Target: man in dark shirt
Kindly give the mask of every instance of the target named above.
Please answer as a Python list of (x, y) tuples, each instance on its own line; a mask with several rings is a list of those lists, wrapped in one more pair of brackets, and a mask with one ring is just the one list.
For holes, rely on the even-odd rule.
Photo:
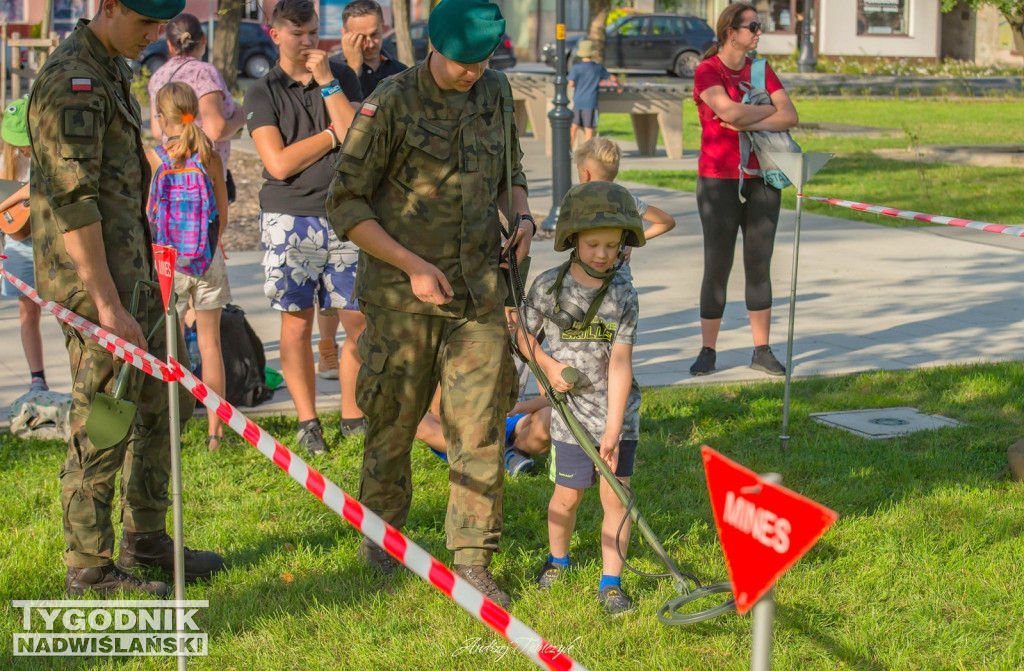
[(407, 66), (387, 54), (382, 48), (383, 16), (381, 6), (374, 0), (353, 0), (343, 9), (342, 56), (334, 56), (332, 62), (347, 63), (358, 75), (362, 91), (362, 99), (370, 95), (381, 81), (390, 76), (406, 70)]
[[(356, 74), (347, 65), (330, 63), (325, 52), (317, 48), (319, 23), (312, 0), (280, 0), (272, 13), (270, 35), (280, 49), (279, 64), (248, 90), (244, 105), (248, 128), (265, 169), (260, 198), (265, 277), (264, 292), (281, 315), (280, 355), (283, 375), (294, 402), (299, 420), (298, 442), (316, 455), (327, 451), (315, 404), (315, 376), (312, 351), (312, 324), (317, 309), (338, 308), (354, 353), (354, 341), (365, 324), (351, 296), (359, 250), (350, 242), (342, 243), (326, 220), (325, 202), (340, 144), (355, 114), (350, 100), (362, 98)], [(344, 418), (362, 424), (362, 415), (353, 400), (356, 359), (351, 376), (351, 390), (346, 390), (346, 366), (340, 372)], [(345, 404), (353, 406), (346, 417)]]

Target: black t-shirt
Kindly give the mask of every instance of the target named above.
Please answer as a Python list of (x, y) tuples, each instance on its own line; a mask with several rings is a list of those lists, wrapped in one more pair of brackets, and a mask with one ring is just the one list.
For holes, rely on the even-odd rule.
[[(382, 50), (382, 60), (377, 70), (373, 70), (363, 62), (358, 75), (358, 79), (360, 83), (362, 94), (359, 100), (363, 100), (373, 92), (382, 80), (390, 76), (401, 72), (407, 69), (405, 65)], [(330, 59), (332, 64), (342, 64), (350, 68), (343, 54), (338, 54)]]
[[(285, 147), (324, 131), (330, 124), (320, 87), (312, 78), (306, 87), (289, 77), (277, 64), (267, 75), (252, 85), (246, 94), (244, 106), (249, 134), (262, 126), (275, 126), (280, 132)], [(334, 174), (333, 165), (340, 148), (329, 152), (304, 170), (284, 180), (275, 179), (265, 169), (263, 174), (265, 181), (260, 193), (260, 206), (263, 211), (303, 216), (326, 217), (325, 203), (329, 187)], [(359, 81), (354, 71), (345, 64), (330, 63), (332, 72), (339, 82), (346, 97), (355, 104), (362, 98)]]

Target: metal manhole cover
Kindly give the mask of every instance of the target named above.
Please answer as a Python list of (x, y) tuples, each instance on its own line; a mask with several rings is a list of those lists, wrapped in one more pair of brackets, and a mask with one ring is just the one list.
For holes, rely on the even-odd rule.
[(886, 426), (899, 426), (908, 425), (911, 423), (904, 419), (889, 417), (885, 417), (881, 418), (877, 418), (867, 420), (872, 424)]
[(811, 414), (815, 421), (847, 431), (866, 438), (879, 439), (890, 438), (923, 430), (954, 426), (960, 426), (959, 422), (937, 415), (926, 415), (919, 413), (916, 408), (906, 407), (898, 407), (838, 412), (816, 413)]

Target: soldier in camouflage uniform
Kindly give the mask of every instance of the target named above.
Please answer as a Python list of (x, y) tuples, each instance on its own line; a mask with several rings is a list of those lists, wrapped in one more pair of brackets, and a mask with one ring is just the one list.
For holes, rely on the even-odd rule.
[[(139, 280), (155, 280), (149, 228), (145, 212), (150, 174), (142, 143), (140, 109), (130, 91), (131, 71), (123, 57), (135, 58), (147, 44), (157, 39), (159, 27), (182, 10), (185, 0), (102, 0), (96, 18), (80, 21), (71, 35), (48, 57), (32, 89), (27, 111), (32, 148), (32, 220), (37, 291), (43, 298), (53, 300), (164, 359), (166, 351), (164, 329), (159, 327), (147, 343), (146, 338), (163, 311), (160, 296), (144, 290), (135, 315), (128, 311), (132, 291)], [(110, 393), (123, 362), (67, 325), (64, 330), (74, 385), (67, 459), (60, 472), (68, 594), (77, 595), (91, 589), (102, 594), (123, 590), (168, 594), (166, 583), (141, 581), (127, 572), (138, 563), (172, 572), (173, 544), (165, 529), (170, 461), (167, 384), (134, 370), (123, 398), (138, 404), (138, 414), (127, 438), (115, 447), (100, 450), (92, 445), (84, 427), (96, 393)], [(186, 551), (186, 577), (206, 577), (222, 567), (223, 559), (214, 553)], [(121, 471), (120, 506), (124, 530), (117, 565), (112, 564), (114, 537), (111, 515), (117, 471)], [(196, 401), (182, 389), (181, 417), (190, 418)], [(179, 339), (178, 352), (187, 360), (184, 344)]]
[[(434, 50), (423, 63), (384, 81), (364, 104), (347, 135), (327, 203), (328, 218), (340, 238), (352, 239), (361, 249), (355, 291), (368, 325), (358, 344), (363, 361), (357, 383), (358, 402), (368, 419), (359, 500), (398, 528), (406, 523), (412, 495), (410, 452), (416, 429), (440, 381), (442, 426), (451, 465), (446, 531), (456, 571), (493, 600), (508, 606), (511, 598), (495, 584), (487, 566), (499, 543), (502, 522), (503, 442), (505, 417), (516, 397), (516, 374), (509, 348), (503, 302), (506, 291), (498, 265), (502, 245), (498, 212), (506, 209), (505, 147), (499, 73), (486, 69), (487, 61), (503, 35), (505, 23), (497, 6), (483, 0), (443, 0), (431, 13), (428, 27)], [(513, 127), (513, 215), (529, 213), (518, 138)], [(366, 540), (360, 553), (385, 574), (395, 569), (394, 559)], [(527, 255), (533, 231), (528, 225), (515, 242), (518, 257)]]

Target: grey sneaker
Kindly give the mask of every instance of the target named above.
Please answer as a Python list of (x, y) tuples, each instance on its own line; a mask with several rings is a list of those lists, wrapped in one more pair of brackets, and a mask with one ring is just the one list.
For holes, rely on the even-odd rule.
[(773, 353), (769, 345), (754, 347), (750, 368), (775, 376), (784, 376), (786, 372), (785, 368), (777, 359)]
[(385, 576), (390, 576), (403, 565), (399, 562), (382, 548), (365, 537), (359, 549), (359, 555), (369, 566)]
[(634, 606), (630, 598), (622, 592), (621, 588), (613, 586), (606, 586), (598, 595), (599, 602), (604, 606), (606, 613), (613, 616), (617, 616), (632, 611)]
[(44, 379), (37, 377), (32, 377), (29, 387), (29, 391), (32, 392), (47, 391), (50, 389)]
[(362, 436), (366, 433), (367, 421), (365, 417), (355, 419), (340, 419), (339, 431), (342, 437), (346, 438)]
[(510, 476), (515, 476), (521, 473), (529, 472), (535, 466), (535, 461), (524, 453), (516, 448), (510, 447), (505, 450), (504, 458), (505, 468)]
[(715, 370), (716, 358), (716, 351), (712, 348), (706, 346), (701, 348), (698, 357), (689, 369), (691, 375), (696, 376), (703, 376)]
[(512, 601), (510, 596), (496, 584), (488, 567), (475, 565), (458, 565), (454, 565), (454, 572), (469, 583), (486, 597), (506, 610), (511, 606)]
[(549, 561), (545, 565), (538, 579), (538, 587), (543, 590), (548, 589), (556, 582), (560, 581), (568, 570), (568, 568)]
[(327, 453), (328, 449), (323, 434), (323, 430), (321, 425), (317, 419), (312, 423), (299, 429), (296, 435), (296, 439), (299, 445), (306, 448), (311, 455), (319, 455)]

